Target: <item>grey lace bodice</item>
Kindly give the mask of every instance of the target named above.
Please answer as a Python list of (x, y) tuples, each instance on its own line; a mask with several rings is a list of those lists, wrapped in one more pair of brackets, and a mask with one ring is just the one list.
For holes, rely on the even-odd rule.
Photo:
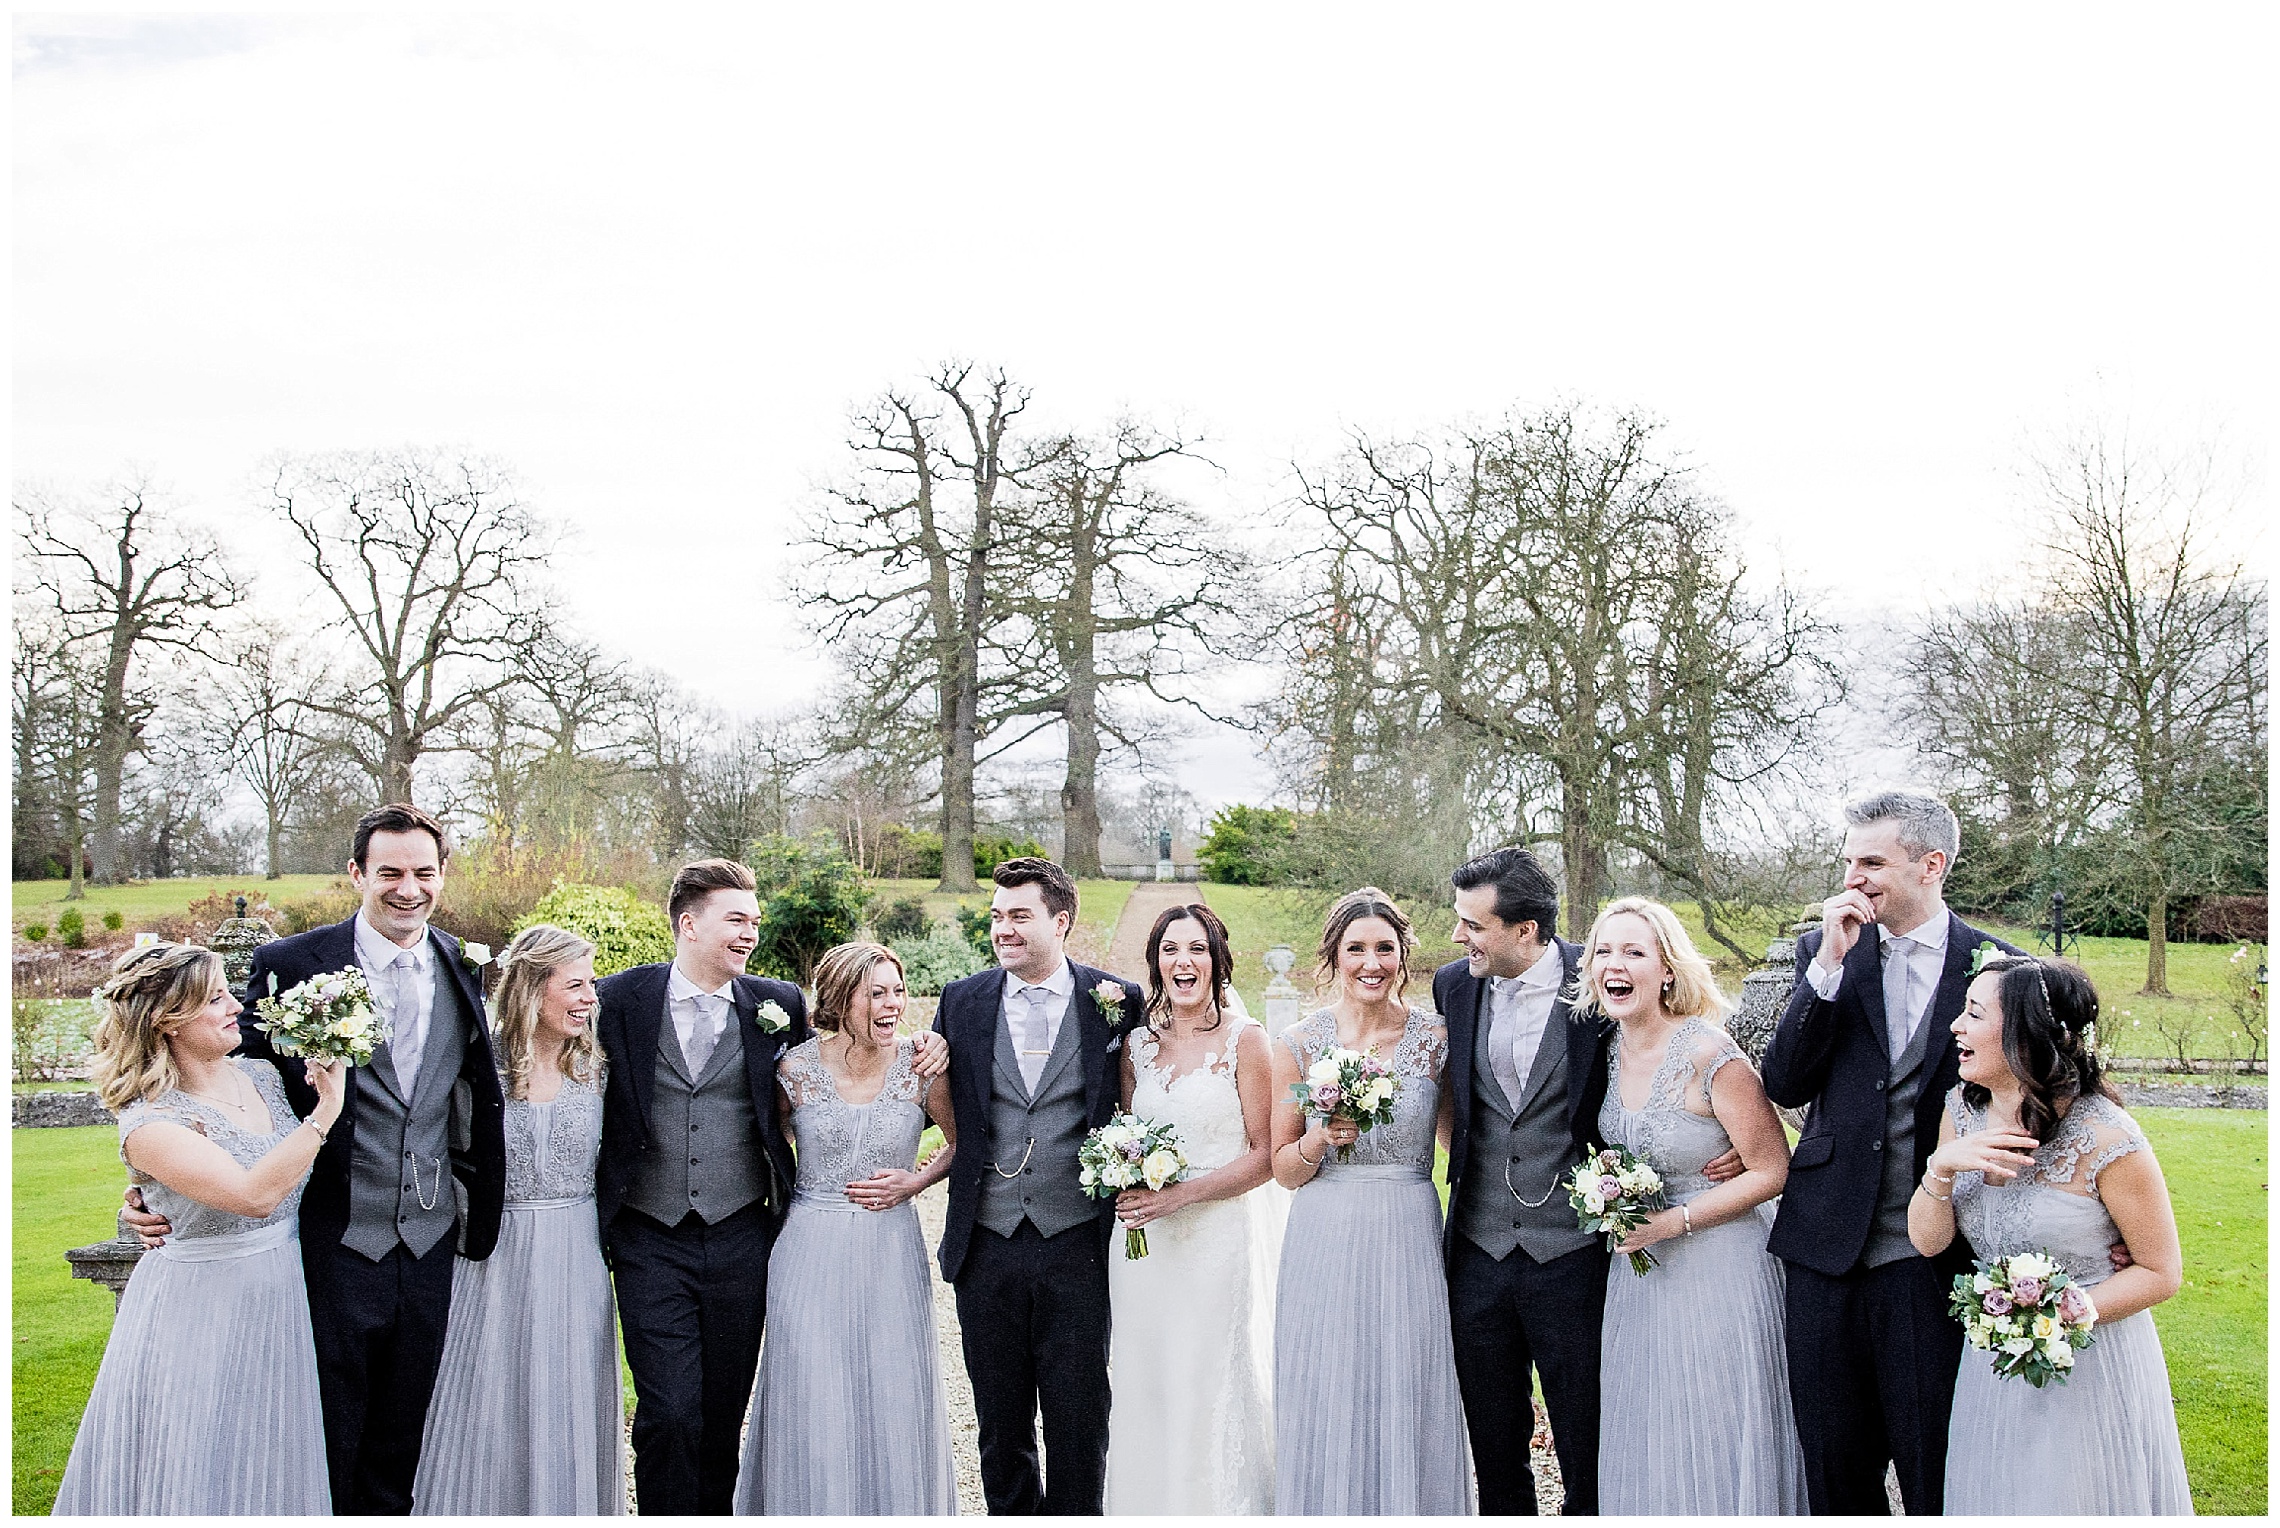
[[(1326, 1173), (1342, 1166), (1375, 1165), (1421, 1166), (1429, 1173), (1433, 1162), (1440, 1079), (1447, 1059), (1447, 1039), (1434, 1033), (1432, 1017), (1412, 1007), (1389, 1065), (1398, 1080), (1391, 1123), (1363, 1131), (1348, 1157), (1342, 1160), (1333, 1153), (1320, 1171)], [(1281, 1038), (1294, 1054), (1302, 1078), (1315, 1060), (1338, 1044), (1334, 1012), (1322, 1008), (1287, 1030)]]
[(899, 1042), (877, 1097), (868, 1103), (852, 1106), (841, 1097), (831, 1073), (821, 1060), (819, 1035), (785, 1053), (778, 1063), (777, 1078), (792, 1105), (790, 1125), (797, 1153), (796, 1193), (801, 1199), (846, 1208), (845, 1185), (882, 1170), (909, 1170), (915, 1165), (919, 1141), (927, 1122), (923, 1101), (925, 1084), (912, 1069), (913, 1043), (907, 1038)]
[(507, 1163), (505, 1198), (509, 1203), (584, 1197), (593, 1193), (602, 1119), (602, 1096), (598, 1088), (566, 1077), (554, 1100), (541, 1103), (508, 1097), (505, 1104), (504, 1128)]
[[(252, 1134), (238, 1127), (224, 1113), (205, 1100), (176, 1088), (153, 1100), (130, 1103), (117, 1119), (122, 1160), (127, 1139), (140, 1125), (162, 1121), (189, 1126), (223, 1148), (241, 1166), (250, 1168), (301, 1124), (287, 1100), (273, 1064), (240, 1056), (232, 1063), (255, 1085), (269, 1114), (272, 1128), (267, 1134)], [(165, 1217), (173, 1226), (170, 1242), (229, 1235), (296, 1218), (307, 1172), (267, 1218), (256, 1220), (217, 1210), (137, 1173), (147, 1208)]]
[[(2077, 1098), (2051, 1136), (2034, 1154), (2031, 1168), (2008, 1184), (1990, 1185), (1979, 1172), (1958, 1172), (1951, 1192), (1958, 1227), (1978, 1258), (1991, 1259), (2031, 1250), (2048, 1252), (2081, 1284), (2092, 1287), (2112, 1274), (2109, 1249), (2123, 1239), (2097, 1193), (2098, 1175), (2116, 1159), (2147, 1146), (2143, 1133), (2123, 1108), (2102, 1096)], [(1987, 1129), (1987, 1110), (1966, 1104), (1960, 1086), (1950, 1092), (1945, 1103), (1959, 1135)]]
[(1730, 1137), (1717, 1119), (1688, 1109), (1689, 1097), (1708, 1109), (1712, 1079), (1726, 1064), (1743, 1058), (1737, 1043), (1724, 1031), (1695, 1016), (1683, 1022), (1670, 1038), (1652, 1079), (1645, 1107), (1633, 1112), (1622, 1105), (1619, 1041), (1608, 1046), (1608, 1091), (1597, 1120), (1603, 1144), (1623, 1144), (1649, 1162), (1663, 1179), (1665, 1200), (1672, 1205), (1688, 1202), (1712, 1186), (1701, 1171), (1707, 1163), (1731, 1149)]

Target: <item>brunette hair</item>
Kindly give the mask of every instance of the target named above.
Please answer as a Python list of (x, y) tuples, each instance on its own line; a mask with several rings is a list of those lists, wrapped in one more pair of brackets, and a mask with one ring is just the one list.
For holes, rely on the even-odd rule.
[[(492, 1006), (499, 1038), (499, 1060), (509, 1098), (526, 1099), (530, 1073), (534, 1064), (533, 1045), (546, 987), (557, 970), (573, 960), (594, 955), (597, 946), (574, 932), (540, 923), (520, 931), (504, 950)], [(605, 1062), (591, 1023), (571, 1038), (557, 1060), (564, 1076), (582, 1084), (599, 1087)]]
[[(1989, 960), (1979, 974), (1998, 973), (1997, 999), (2002, 1021), (2002, 1043), (2005, 1062), (2021, 1084), (2019, 1129), (2046, 1143), (2060, 1122), (2062, 1107), (2081, 1097), (2097, 1094), (2112, 1096), (2090, 1033), (2100, 1014), (2097, 989), (2081, 971), (2066, 963), (2016, 956)], [(1982, 1109), (1990, 1101), (1989, 1089), (1966, 1081), (1962, 1086), (1965, 1101)]]
[(882, 963), (892, 964), (898, 975), (908, 977), (901, 958), (886, 945), (865, 940), (835, 945), (818, 960), (812, 975), (815, 999), (810, 1019), (814, 1028), (834, 1032), (842, 1031), (858, 997), (866, 987), (875, 968)]
[(1319, 974), (1325, 981), (1334, 981), (1338, 971), (1338, 951), (1350, 926), (1363, 918), (1379, 918), (1390, 924), (1396, 932), (1400, 961), (1395, 990), (1397, 999), (1405, 990), (1410, 974), (1410, 958), (1417, 946), (1411, 921), (1400, 911), (1387, 893), (1374, 886), (1365, 886), (1341, 896), (1330, 908), (1317, 953)]
[(126, 952), (114, 963), (112, 973), (93, 993), (99, 1017), (92, 1034), (93, 1054), (91, 1074), (98, 1100), (114, 1114), (135, 1102), (153, 1100), (179, 1085), (180, 1077), (166, 1039), (182, 1022), (202, 1009), (227, 978), (220, 955), (198, 945), (159, 942)]
[(683, 912), (699, 908), (711, 893), (721, 890), (757, 891), (757, 884), (753, 871), (741, 863), (723, 858), (696, 861), (684, 866), (677, 872), (672, 882), (667, 901), (668, 923), (675, 937), (679, 935), (678, 922)]
[(1470, 890), (1485, 885), (1494, 887), (1494, 915), (1506, 925), (1534, 922), (1536, 938), (1549, 944), (1554, 938), (1558, 909), (1558, 887), (1535, 855), (1522, 846), (1503, 846), (1469, 860), (1452, 873), (1451, 884), (1458, 890)]
[(1604, 1013), (1593, 979), (1596, 949), (1608, 920), (1623, 913), (1638, 916), (1650, 925), (1659, 956), (1672, 978), (1661, 999), (1664, 1009), (1675, 1017), (1721, 1017), (1730, 1004), (1719, 989), (1710, 962), (1700, 954), (1674, 912), (1667, 905), (1645, 897), (1625, 897), (1609, 903), (1595, 919), (1585, 941), (1573, 1007), (1582, 1014)]
[(1148, 994), (1145, 1010), (1152, 1028), (1166, 1029), (1172, 1020), (1168, 992), (1163, 978), (1160, 947), (1168, 929), (1178, 921), (1194, 920), (1203, 928), (1210, 957), (1209, 992), (1214, 1014), (1213, 1029), (1222, 1021), (1225, 997), (1233, 975), (1233, 961), (1227, 928), (1215, 913), (1202, 903), (1169, 906), (1156, 918), (1145, 946), (1148, 964)]
[(375, 833), (388, 832), (398, 833), (419, 831), (428, 833), (436, 842), (439, 866), (447, 863), (451, 848), (447, 831), (437, 819), (410, 803), (389, 803), (371, 810), (358, 820), (353, 834), (351, 861), (360, 871), (366, 868), (370, 840)]
[(1024, 885), (1037, 885), (1049, 913), (1066, 915), (1073, 931), (1078, 907), (1078, 895), (1074, 881), (1062, 867), (1047, 858), (1024, 856), (1004, 861), (995, 867), (991, 876), (996, 886), (1008, 888)]

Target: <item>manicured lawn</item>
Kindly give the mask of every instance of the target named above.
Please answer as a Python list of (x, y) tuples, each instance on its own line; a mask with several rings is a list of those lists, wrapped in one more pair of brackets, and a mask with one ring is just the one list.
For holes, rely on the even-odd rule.
[(265, 897), (273, 904), (322, 891), (343, 878), (337, 875), (288, 875), (271, 882), (254, 873), (240, 876), (182, 878), (137, 882), (122, 886), (87, 886), (85, 898), (73, 904), (64, 901), (69, 882), (60, 879), (12, 882), (12, 927), (17, 930), (34, 921), (52, 926), (66, 906), (78, 906), (91, 927), (99, 927), (102, 913), (116, 909), (131, 928), (141, 921), (184, 912), (196, 901), (224, 890)]
[[(2267, 1120), (2262, 1112), (2147, 1110), (2138, 1114), (2168, 1174), (2185, 1247), (2187, 1286), (2155, 1315), (2163, 1337), (2197, 1509), (2203, 1513), (2258, 1514), (2266, 1510)], [(44, 1514), (51, 1504), (113, 1317), (107, 1292), (69, 1277), (61, 1252), (111, 1234), (123, 1181), (112, 1128), (13, 1131), (14, 1511)]]

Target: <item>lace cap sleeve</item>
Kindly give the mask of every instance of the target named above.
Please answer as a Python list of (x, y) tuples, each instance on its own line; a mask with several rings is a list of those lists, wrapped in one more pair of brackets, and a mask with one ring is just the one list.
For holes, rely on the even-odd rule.
[(830, 1077), (820, 1059), (820, 1036), (808, 1040), (784, 1053), (778, 1062), (777, 1079), (795, 1108), (810, 1104), (832, 1092)]
[(1445, 1030), (1441, 1028), (1435, 1016), (1418, 1009), (1411, 1009), (1409, 1025), (1403, 1048), (1417, 1071), (1437, 1079), (1444, 1069), (1449, 1049)]
[(1948, 1091), (1945, 1100), (1946, 1111), (1958, 1135), (1966, 1134), (1975, 1128), (1972, 1111), (1963, 1096), (1962, 1086), (1959, 1084)]
[(130, 1136), (142, 1126), (153, 1123), (168, 1123), (182, 1125), (202, 1135), (208, 1134), (205, 1126), (195, 1115), (175, 1106), (179, 1095), (169, 1092), (156, 1100), (138, 1099), (128, 1104), (117, 1117), (120, 1160), (125, 1163), (125, 1146)]
[(2095, 1196), (2099, 1174), (2107, 1165), (2138, 1150), (2148, 1149), (2149, 1143), (2135, 1120), (2122, 1108), (2101, 1097), (2079, 1101), (2075, 1108), (2087, 1111), (2090, 1140), (2086, 1144), (2085, 1190)]
[(1326, 1026), (1332, 1023), (1329, 1010), (1325, 1009), (1314, 1012), (1284, 1032), (1282, 1040), (1294, 1057), (1301, 1075), (1305, 1074), (1317, 1055), (1327, 1044), (1323, 1037)]
[(1740, 1061), (1753, 1077), (1757, 1073), (1731, 1034), (1721, 1027), (1705, 1023), (1689, 1054), (1689, 1062), (1700, 1079), (1700, 1093), (1705, 1108), (1710, 1107), (1712, 1085), (1717, 1072), (1732, 1062)]
[(927, 1084), (914, 1070), (915, 1040), (909, 1036), (898, 1041), (896, 1053), (881, 1089), (880, 1098), (889, 1101), (909, 1103), (922, 1103)]

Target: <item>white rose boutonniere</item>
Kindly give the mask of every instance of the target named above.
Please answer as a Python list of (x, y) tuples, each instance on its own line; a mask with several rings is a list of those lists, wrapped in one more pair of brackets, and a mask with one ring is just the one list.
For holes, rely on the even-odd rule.
[(494, 960), (494, 953), (487, 945), (470, 941), (462, 941), (460, 948), (460, 954), (463, 962), (470, 970), (479, 971)]
[(755, 1015), (755, 1023), (764, 1033), (782, 1033), (790, 1027), (789, 1015), (776, 1001), (770, 1000), (760, 1005)]
[(1122, 985), (1113, 979), (1103, 979), (1093, 990), (1092, 995), (1104, 1020), (1111, 1024), (1117, 1023), (1121, 1016), (1124, 993)]

